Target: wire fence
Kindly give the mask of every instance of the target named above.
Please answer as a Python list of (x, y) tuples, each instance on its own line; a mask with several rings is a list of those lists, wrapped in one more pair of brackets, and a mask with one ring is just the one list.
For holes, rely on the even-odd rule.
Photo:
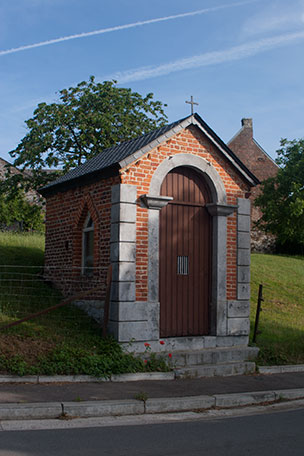
[[(0, 321), (5, 322), (11, 319), (21, 319), (31, 314), (56, 305), (65, 299), (75, 295), (74, 304), (86, 313), (77, 312), (61, 311), (62, 318), (67, 319), (76, 319), (87, 318), (86, 314), (90, 315), (98, 322), (103, 322), (103, 312), (106, 289), (106, 280), (107, 268), (93, 268), (84, 274), (82, 269), (69, 267), (60, 269), (53, 267), (4, 265), (0, 265)], [(47, 319), (59, 317), (53, 312), (48, 314)]]

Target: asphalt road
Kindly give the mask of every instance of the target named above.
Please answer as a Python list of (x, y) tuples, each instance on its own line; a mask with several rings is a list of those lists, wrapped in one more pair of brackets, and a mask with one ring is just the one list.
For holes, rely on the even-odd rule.
[(295, 456), (304, 454), (304, 409), (290, 411), (206, 421), (183, 422), (148, 425), (113, 427), (104, 427), (83, 429), (0, 432), (0, 456), (6, 456), (79, 456), (108, 456), (196, 456), (200, 455), (217, 456), (244, 456), (248, 455), (269, 456)]

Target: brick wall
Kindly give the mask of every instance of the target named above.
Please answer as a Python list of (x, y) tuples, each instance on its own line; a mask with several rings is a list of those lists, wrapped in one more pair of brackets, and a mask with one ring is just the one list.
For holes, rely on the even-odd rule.
[[(105, 284), (107, 269), (110, 263), (110, 233), (111, 211), (111, 187), (119, 182), (119, 177), (103, 179), (96, 183), (57, 193), (47, 198), (46, 209), (46, 237), (45, 260), (45, 276), (57, 285), (65, 295), (74, 294), (80, 291), (94, 287), (100, 283)], [(81, 270), (82, 262), (82, 230), (89, 211), (94, 223), (94, 270), (92, 276), (83, 275)], [(103, 298), (105, 287), (104, 284), (98, 296), (90, 296), (97, 298)]]
[[(144, 155), (141, 159), (121, 170), (121, 183), (136, 185), (138, 192), (138, 198), (143, 194), (148, 194), (151, 179), (158, 165), (165, 159), (172, 155), (187, 152), (202, 157), (211, 163), (220, 175), (225, 187), (227, 194), (227, 203), (230, 205), (236, 205), (238, 196), (242, 198), (249, 189), (240, 176), (231, 167), (227, 160), (220, 154), (212, 143), (207, 138), (203, 138), (195, 127), (189, 127), (155, 149)], [(148, 262), (148, 210), (143, 208), (138, 203), (137, 218), (137, 239), (136, 262), (136, 301), (146, 301), (148, 297), (148, 282), (147, 278)], [(236, 279), (237, 271), (236, 266), (237, 262), (236, 255), (236, 213), (228, 218), (227, 235), (227, 299), (236, 299)]]

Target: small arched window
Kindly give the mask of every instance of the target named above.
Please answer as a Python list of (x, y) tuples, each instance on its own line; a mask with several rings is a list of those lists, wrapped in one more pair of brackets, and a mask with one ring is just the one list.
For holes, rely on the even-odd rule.
[(83, 274), (87, 275), (91, 275), (93, 273), (94, 253), (94, 223), (89, 213), (84, 223), (83, 232), (83, 237), (82, 260), (82, 270)]

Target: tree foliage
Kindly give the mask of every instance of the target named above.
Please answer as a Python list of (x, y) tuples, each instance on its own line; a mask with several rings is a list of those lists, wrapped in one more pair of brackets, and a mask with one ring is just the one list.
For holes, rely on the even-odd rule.
[(304, 246), (304, 139), (289, 141), (286, 139), (281, 139), (281, 147), (277, 152), (278, 154), (277, 163), (281, 166), (276, 176), (265, 181), (262, 185), (262, 193), (256, 200), (256, 205), (259, 206), (263, 214), (261, 219), (258, 224), (264, 230), (277, 236), (279, 244), (294, 243)]
[(58, 176), (46, 172), (44, 168), (55, 168), (65, 172), (110, 147), (139, 136), (161, 126), (166, 123), (166, 116), (164, 112), (164, 105), (159, 101), (154, 101), (152, 92), (144, 96), (125, 88), (117, 88), (114, 81), (106, 81), (102, 83), (96, 83), (93, 75), (88, 81), (81, 82), (75, 87), (59, 91), (59, 101), (50, 104), (40, 103), (34, 112), (33, 117), (26, 121), (28, 132), (16, 149), (9, 153), (15, 159), (13, 164), (20, 169), (28, 169), (32, 172), (26, 176), (18, 175), (11, 176), (14, 183), (14, 187), (35, 188), (45, 184)]
[(30, 204), (26, 199), (23, 191), (19, 189), (19, 191), (13, 195), (0, 194), (0, 229), (6, 229), (9, 227), (13, 229), (21, 229), (27, 231), (43, 231), (44, 229), (42, 207), (36, 204)]

